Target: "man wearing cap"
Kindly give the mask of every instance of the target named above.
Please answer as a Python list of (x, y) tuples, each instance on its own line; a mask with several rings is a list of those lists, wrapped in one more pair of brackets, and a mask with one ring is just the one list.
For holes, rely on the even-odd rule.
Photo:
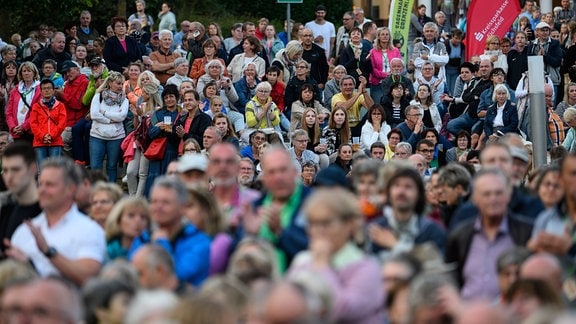
[(64, 142), (64, 148), (70, 150), (72, 139), (71, 129), (78, 121), (86, 116), (88, 110), (88, 106), (83, 104), (82, 99), (87, 89), (89, 81), (87, 77), (80, 72), (80, 66), (74, 61), (69, 60), (64, 62), (62, 65), (62, 73), (66, 76), (67, 80), (64, 85), (64, 90), (56, 90), (56, 98), (65, 104), (67, 117), (66, 128), (62, 135)]
[(178, 161), (177, 168), (178, 176), (181, 181), (188, 187), (208, 189), (209, 185), (209, 179), (206, 173), (208, 165), (208, 160), (204, 154), (195, 153), (193, 154), (185, 154), (180, 157)]
[(562, 62), (563, 54), (559, 41), (555, 40), (550, 37), (550, 26), (545, 22), (541, 22), (536, 25), (535, 33), (536, 37), (528, 46), (528, 56), (542, 56), (544, 63), (544, 70), (549, 76), (554, 86), (554, 90), (555, 96), (558, 92), (558, 88), (561, 79), (560, 70), (560, 66)]
[(51, 39), (50, 45), (45, 48), (38, 51), (34, 57), (32, 61), (35, 64), (39, 71), (42, 71), (42, 65), (45, 60), (51, 59), (57, 62), (57, 72), (63, 74), (64, 74), (64, 69), (63, 65), (64, 61), (72, 59), (71, 55), (65, 50), (65, 35), (60, 32), (56, 32)]
[(151, 52), (157, 51), (160, 47), (159, 31), (156, 31), (152, 33), (149, 44), (147, 45), (147, 49)]
[(314, 37), (314, 43), (318, 45), (324, 49), (326, 57), (328, 58), (332, 52), (334, 48), (336, 37), (336, 30), (333, 23), (332, 23), (324, 19), (327, 11), (326, 7), (323, 5), (318, 5), (315, 12), (316, 17), (315, 20), (306, 23), (305, 28), (312, 30)]
[(158, 50), (151, 53), (150, 58), (152, 61), (151, 72), (152, 70), (162, 85), (165, 85), (168, 79), (175, 74), (174, 61), (181, 56), (171, 50), (172, 43), (173, 39), (172, 32), (168, 30), (161, 30), (159, 35), (160, 37), (160, 46)]

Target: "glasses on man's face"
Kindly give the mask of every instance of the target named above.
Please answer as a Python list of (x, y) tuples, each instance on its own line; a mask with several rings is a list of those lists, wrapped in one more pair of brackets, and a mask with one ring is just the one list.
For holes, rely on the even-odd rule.
[(308, 67), (306, 66), (298, 66), (295, 68), (300, 69), (305, 69)]
[(304, 34), (301, 36), (306, 37), (313, 37), (313, 35), (311, 34)]
[(430, 154), (434, 153), (434, 149), (419, 149), (418, 152), (426, 154)]
[(414, 117), (415, 116), (420, 117), (423, 115), (419, 113), (414, 113), (416, 114), (409, 114), (406, 116), (413, 116)]

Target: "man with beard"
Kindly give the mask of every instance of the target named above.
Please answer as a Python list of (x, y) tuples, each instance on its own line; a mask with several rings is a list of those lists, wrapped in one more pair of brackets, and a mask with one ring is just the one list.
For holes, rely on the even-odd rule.
[(384, 209), (382, 217), (369, 227), (369, 235), (373, 251), (384, 257), (410, 251), (413, 247), (428, 242), (434, 244), (440, 251), (444, 250), (446, 239), (446, 233), (439, 225), (428, 219), (425, 215), (426, 200), (424, 184), (421, 176), (414, 168), (404, 167), (397, 170), (388, 181), (386, 187), (386, 193), (389, 203)]
[(255, 176), (255, 168), (254, 164), (251, 159), (247, 158), (241, 158), (240, 161), (240, 171), (238, 177), (238, 181), (240, 185), (249, 187), (253, 183)]
[(2, 158), (2, 177), (8, 190), (0, 195), (0, 247), (3, 254), (6, 247), (4, 243), (5, 238), (9, 240), (16, 229), (25, 220), (36, 217), (42, 211), (38, 203), (38, 192), (36, 178), (38, 172), (38, 168), (36, 162), (36, 155), (32, 146), (23, 142), (9, 144), (4, 151)]
[[(241, 161), (236, 148), (233, 144), (226, 142), (221, 142), (214, 145), (210, 150), (209, 160), (207, 172), (213, 186), (212, 192), (225, 216), (229, 226), (234, 227), (238, 225), (240, 215), (243, 213), (244, 209), (260, 196), (258, 192), (240, 185), (238, 180), (244, 173), (244, 169), (247, 165), (245, 159)], [(249, 182), (251, 183), (254, 177), (254, 165), (250, 163), (252, 177)], [(250, 162), (252, 161), (246, 158)]]

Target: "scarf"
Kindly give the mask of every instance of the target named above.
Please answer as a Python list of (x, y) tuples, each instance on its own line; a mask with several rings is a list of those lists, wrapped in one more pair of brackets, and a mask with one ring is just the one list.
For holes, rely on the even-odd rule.
[(44, 104), (45, 105), (50, 109), (52, 109), (55, 103), (55, 101), (56, 101), (54, 96), (53, 96), (48, 100), (41, 99)]
[(351, 41), (349, 44), (354, 54), (354, 56), (360, 58), (360, 57), (362, 50), (362, 45), (364, 44), (360, 43), (359, 45), (354, 45)]
[(119, 93), (116, 93), (108, 89), (101, 91), (102, 102), (103, 101), (104, 101), (106, 105), (111, 106), (121, 106), (121, 105), (125, 99), (125, 95), (123, 91)]

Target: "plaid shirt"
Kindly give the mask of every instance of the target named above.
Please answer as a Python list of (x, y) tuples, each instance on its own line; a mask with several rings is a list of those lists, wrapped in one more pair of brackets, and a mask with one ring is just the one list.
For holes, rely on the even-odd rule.
[(549, 115), (548, 120), (548, 128), (549, 132), (552, 142), (553, 146), (557, 146), (561, 145), (564, 140), (565, 136), (564, 125), (563, 121), (557, 113), (551, 109), (549, 109), (548, 114)]

